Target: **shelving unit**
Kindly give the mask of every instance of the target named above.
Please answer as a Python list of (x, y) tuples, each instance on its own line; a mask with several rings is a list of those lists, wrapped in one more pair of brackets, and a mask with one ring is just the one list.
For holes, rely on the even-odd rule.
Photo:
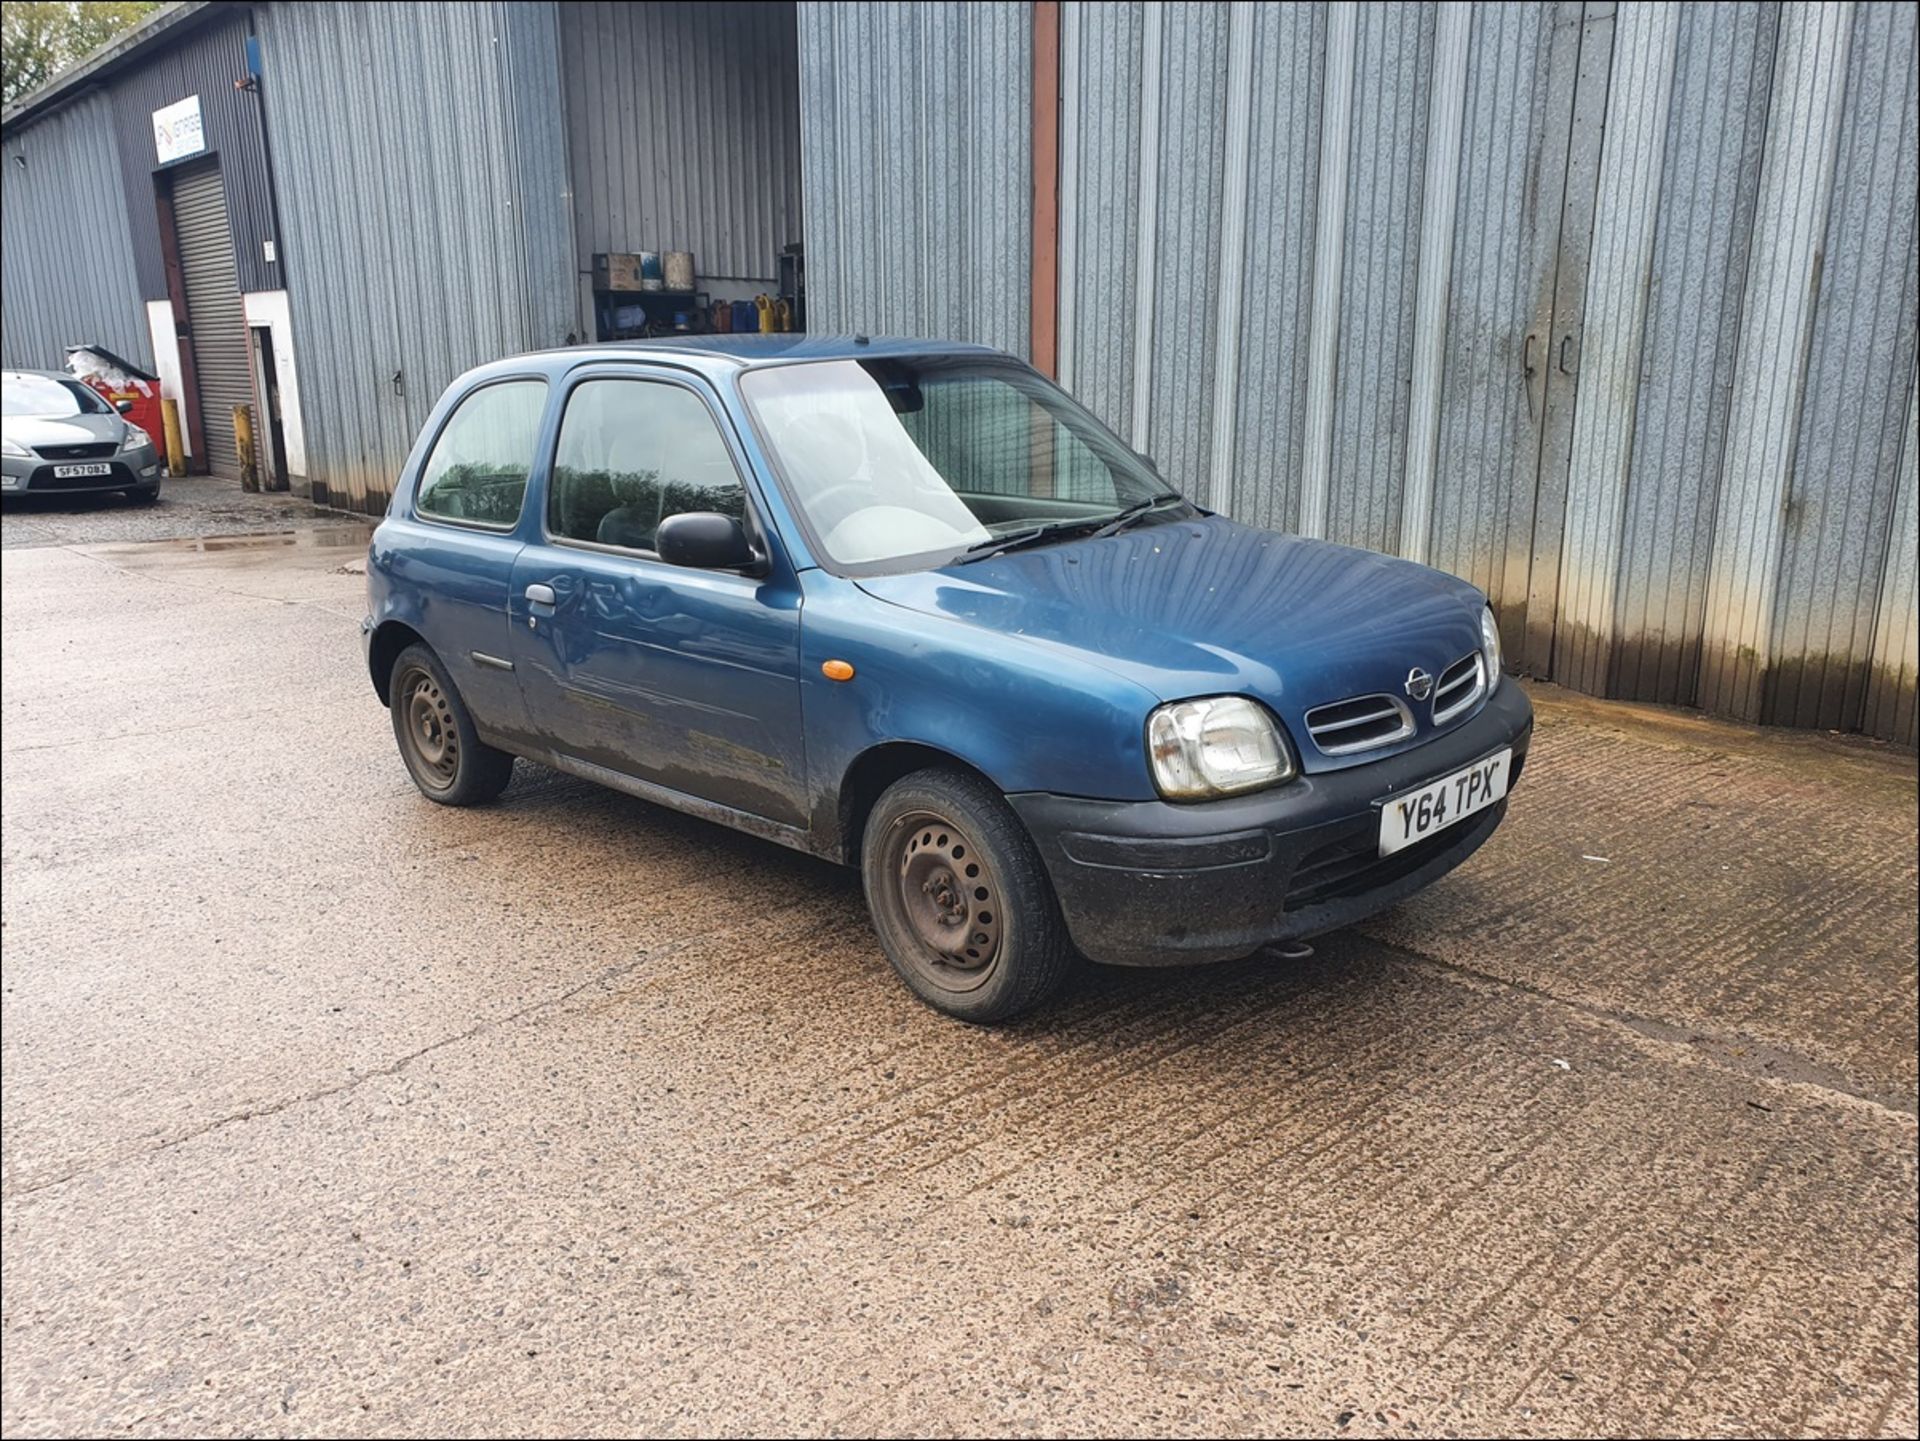
[[(595, 288), (594, 293), (598, 339), (605, 341), (645, 338), (649, 335), (674, 334), (673, 315), (684, 310), (690, 318), (690, 329), (705, 328), (696, 318), (711, 312), (709, 293), (698, 290), (604, 290)], [(618, 312), (639, 306), (647, 319), (639, 326), (617, 324)]]

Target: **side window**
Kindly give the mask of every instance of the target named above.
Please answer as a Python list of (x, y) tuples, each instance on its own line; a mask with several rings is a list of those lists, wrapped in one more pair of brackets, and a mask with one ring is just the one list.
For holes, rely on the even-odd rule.
[(548, 389), (544, 380), (522, 380), (485, 385), (465, 398), (445, 425), (423, 468), (415, 506), (422, 515), (508, 529), (518, 521)]
[(583, 382), (572, 391), (561, 426), (549, 499), (548, 530), (555, 536), (642, 551), (653, 551), (655, 532), (663, 518), (684, 512), (709, 511), (744, 518), (744, 493), (735, 466), (707, 406), (694, 392), (675, 384), (631, 379), (596, 379)]

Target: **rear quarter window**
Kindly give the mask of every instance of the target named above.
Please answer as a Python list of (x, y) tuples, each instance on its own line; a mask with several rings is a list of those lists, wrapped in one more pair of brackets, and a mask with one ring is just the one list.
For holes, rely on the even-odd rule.
[(501, 530), (511, 530), (520, 516), (548, 391), (545, 380), (531, 379), (498, 382), (480, 387), (464, 398), (442, 429), (422, 470), (414, 508), (424, 517)]

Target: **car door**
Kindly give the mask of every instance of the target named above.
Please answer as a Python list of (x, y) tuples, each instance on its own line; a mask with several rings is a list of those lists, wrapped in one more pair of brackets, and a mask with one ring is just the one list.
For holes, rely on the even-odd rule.
[(666, 516), (701, 510), (731, 514), (759, 528), (736, 442), (712, 397), (686, 376), (629, 366), (585, 373), (567, 393), (548, 474), (541, 532), (515, 559), (512, 588), (514, 659), (530, 722), (555, 751), (784, 825), (804, 824), (806, 814), (798, 678), (799, 590), (777, 552), (766, 577), (668, 565), (653, 550), (654, 532)]
[(524, 376), (487, 381), (465, 394), (446, 415), (421, 466), (408, 517), (405, 543), (383, 545), (379, 559), (394, 597), (403, 604), (393, 612), (420, 632), (447, 668), (481, 730), (499, 739), (518, 739), (526, 734), (524, 705), (512, 672), (509, 599), (514, 563), (523, 546), (517, 534), (549, 391), (545, 378)]

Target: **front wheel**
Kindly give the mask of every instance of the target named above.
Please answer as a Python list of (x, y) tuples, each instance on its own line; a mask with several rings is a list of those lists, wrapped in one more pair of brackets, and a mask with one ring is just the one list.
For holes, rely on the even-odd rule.
[(414, 782), (427, 798), (441, 804), (461, 807), (495, 799), (510, 782), (514, 756), (483, 744), (463, 700), (435, 654), (423, 644), (413, 644), (404, 649), (394, 662), (388, 693), (390, 716), (401, 755)]
[(976, 776), (938, 769), (914, 773), (893, 784), (879, 799), (863, 833), (862, 870), (866, 896), (884, 952), (910, 989), (926, 1004), (948, 1015), (977, 1024), (1005, 1023), (1039, 1006), (1056, 993), (1068, 975), (1074, 955), (1044, 867), (1023, 827), (1001, 796)]

